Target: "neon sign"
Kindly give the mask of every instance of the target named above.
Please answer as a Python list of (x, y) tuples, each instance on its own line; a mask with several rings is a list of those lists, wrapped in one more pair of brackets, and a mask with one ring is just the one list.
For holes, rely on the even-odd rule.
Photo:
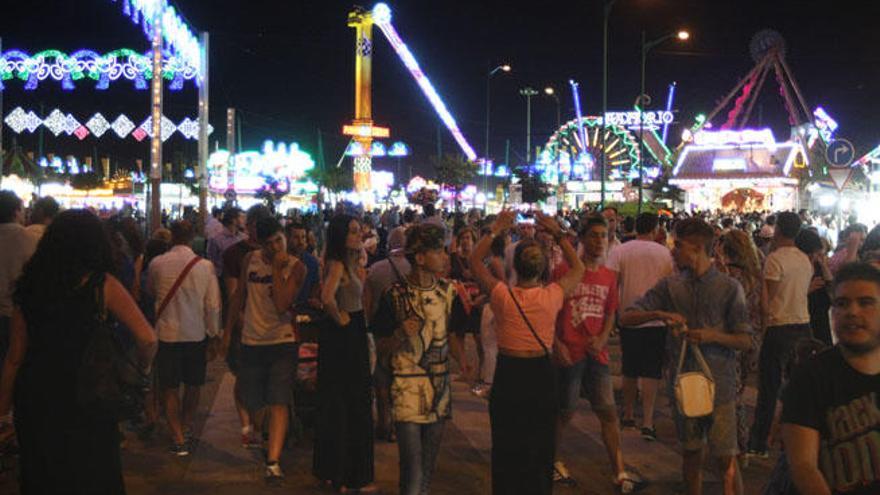
[[(231, 187), (239, 192), (254, 193), (265, 185), (268, 177), (278, 181), (280, 189), (286, 192), (292, 192), (298, 189), (309, 192), (317, 192), (317, 186), (306, 178), (306, 172), (314, 168), (314, 163), (309, 154), (299, 149), (298, 143), (276, 143), (266, 140), (261, 151), (246, 151), (236, 154), (234, 158), (234, 182)], [(209, 175), (209, 189), (220, 193), (229, 189), (229, 151), (220, 150), (211, 154), (208, 161)]]
[(777, 144), (771, 130), (768, 128), (758, 130), (748, 129), (736, 131), (735, 130), (703, 131), (698, 132), (693, 135), (694, 143), (699, 146), (741, 145), (753, 145), (774, 146)]
[(674, 114), (670, 111), (647, 111), (641, 112), (635, 109), (634, 111), (618, 112), (609, 112), (605, 113), (607, 126), (618, 126), (630, 128), (638, 128), (643, 125), (648, 129), (655, 130), (674, 121)]

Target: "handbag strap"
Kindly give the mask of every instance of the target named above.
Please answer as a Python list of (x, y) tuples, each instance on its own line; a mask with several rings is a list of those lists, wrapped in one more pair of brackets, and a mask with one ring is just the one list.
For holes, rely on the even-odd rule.
[(682, 337), (682, 346), (676, 375), (681, 375), (684, 365), (685, 358), (688, 347), (693, 351), (696, 359), (702, 370), (709, 380), (714, 381), (714, 380), (711, 370), (702, 353), (698, 345), (692, 344), (688, 341), (686, 337)]
[(193, 259), (188, 262), (175, 281), (171, 288), (162, 301), (155, 315), (155, 321), (158, 322), (162, 313), (163, 313), (169, 303), (180, 287), (187, 275), (195, 265), (195, 264), (202, 259), (197, 254)]
[(537, 334), (529, 320), (521, 307), (514, 294), (510, 286), (507, 286), (510, 295), (523, 319), (527, 325), (529, 329), (544, 351), (546, 356), (549, 357), (550, 353), (547, 347)]

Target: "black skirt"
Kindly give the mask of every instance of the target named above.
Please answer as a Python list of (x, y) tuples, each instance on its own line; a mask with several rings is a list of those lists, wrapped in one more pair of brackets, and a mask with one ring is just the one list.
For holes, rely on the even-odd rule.
[(548, 357), (526, 358), (515, 358), (501, 354), (498, 358), (489, 406), (492, 443), (492, 481), (493, 493), (497, 495), (527, 494), (531, 495), (550, 494), (552, 490), (552, 476), (555, 448), (555, 433), (558, 411), (558, 404), (556, 372)]
[(373, 446), (372, 383), (369, 367), (369, 352), (363, 311), (351, 314), (351, 322), (343, 328), (330, 321), (320, 333), (318, 353), (316, 434), (313, 458), (313, 474), (321, 480), (332, 482), (335, 487), (360, 488), (374, 481)]

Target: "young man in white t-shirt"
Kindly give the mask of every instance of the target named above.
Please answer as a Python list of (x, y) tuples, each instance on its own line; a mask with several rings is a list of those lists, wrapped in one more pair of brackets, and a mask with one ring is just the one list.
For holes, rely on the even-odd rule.
[[(633, 327), (619, 327), (622, 352), (623, 384), (623, 418), (621, 424), (624, 428), (635, 428), (634, 409), (639, 382), (641, 382), (643, 420), (641, 431), (643, 438), (650, 441), (656, 440), (656, 432), (653, 424), (654, 406), (657, 390), (661, 378), (667, 331), (666, 325), (660, 321), (653, 321)], [(670, 250), (654, 241), (659, 227), (658, 215), (643, 212), (636, 219), (636, 239), (622, 244), (610, 252), (605, 266), (618, 273), (618, 282), (620, 290), (620, 309), (625, 310), (642, 296), (659, 281), (673, 272), (673, 262)]]
[(801, 228), (801, 219), (795, 212), (782, 212), (777, 216), (774, 234), (774, 249), (765, 260), (764, 273), (765, 320), (767, 325), (759, 356), (759, 388), (754, 420), (750, 434), (748, 453), (763, 458), (768, 456), (768, 438), (784, 373), (793, 357), (795, 347), (800, 340), (811, 337), (810, 317), (808, 307), (808, 292), (813, 273), (813, 266), (806, 254), (796, 247), (794, 241)]
[(238, 376), (242, 402), (254, 418), (259, 410), (268, 410), (269, 430), (265, 474), (266, 481), (273, 482), (285, 477), (278, 463), (286, 435), (289, 415), (288, 407), (293, 404), (293, 381), (297, 359), (297, 339), (292, 320), (292, 307), (307, 272), (303, 264), (288, 254), (283, 228), (275, 217), (259, 219), (256, 224), (256, 238), (262, 249), (248, 253), (243, 261), (239, 286), (232, 297), (224, 333), (224, 350), (229, 348), (231, 331), (240, 317), (243, 321)]

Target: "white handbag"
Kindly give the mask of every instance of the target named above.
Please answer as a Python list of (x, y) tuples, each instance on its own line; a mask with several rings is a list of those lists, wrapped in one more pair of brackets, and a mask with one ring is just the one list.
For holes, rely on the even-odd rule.
[[(712, 414), (714, 407), (715, 385), (711, 371), (702, 354), (698, 345), (692, 345), (684, 337), (674, 386), (677, 405), (680, 412), (683, 416), (690, 418), (704, 417)], [(682, 372), (687, 350), (690, 345), (702, 370), (696, 371)]]

